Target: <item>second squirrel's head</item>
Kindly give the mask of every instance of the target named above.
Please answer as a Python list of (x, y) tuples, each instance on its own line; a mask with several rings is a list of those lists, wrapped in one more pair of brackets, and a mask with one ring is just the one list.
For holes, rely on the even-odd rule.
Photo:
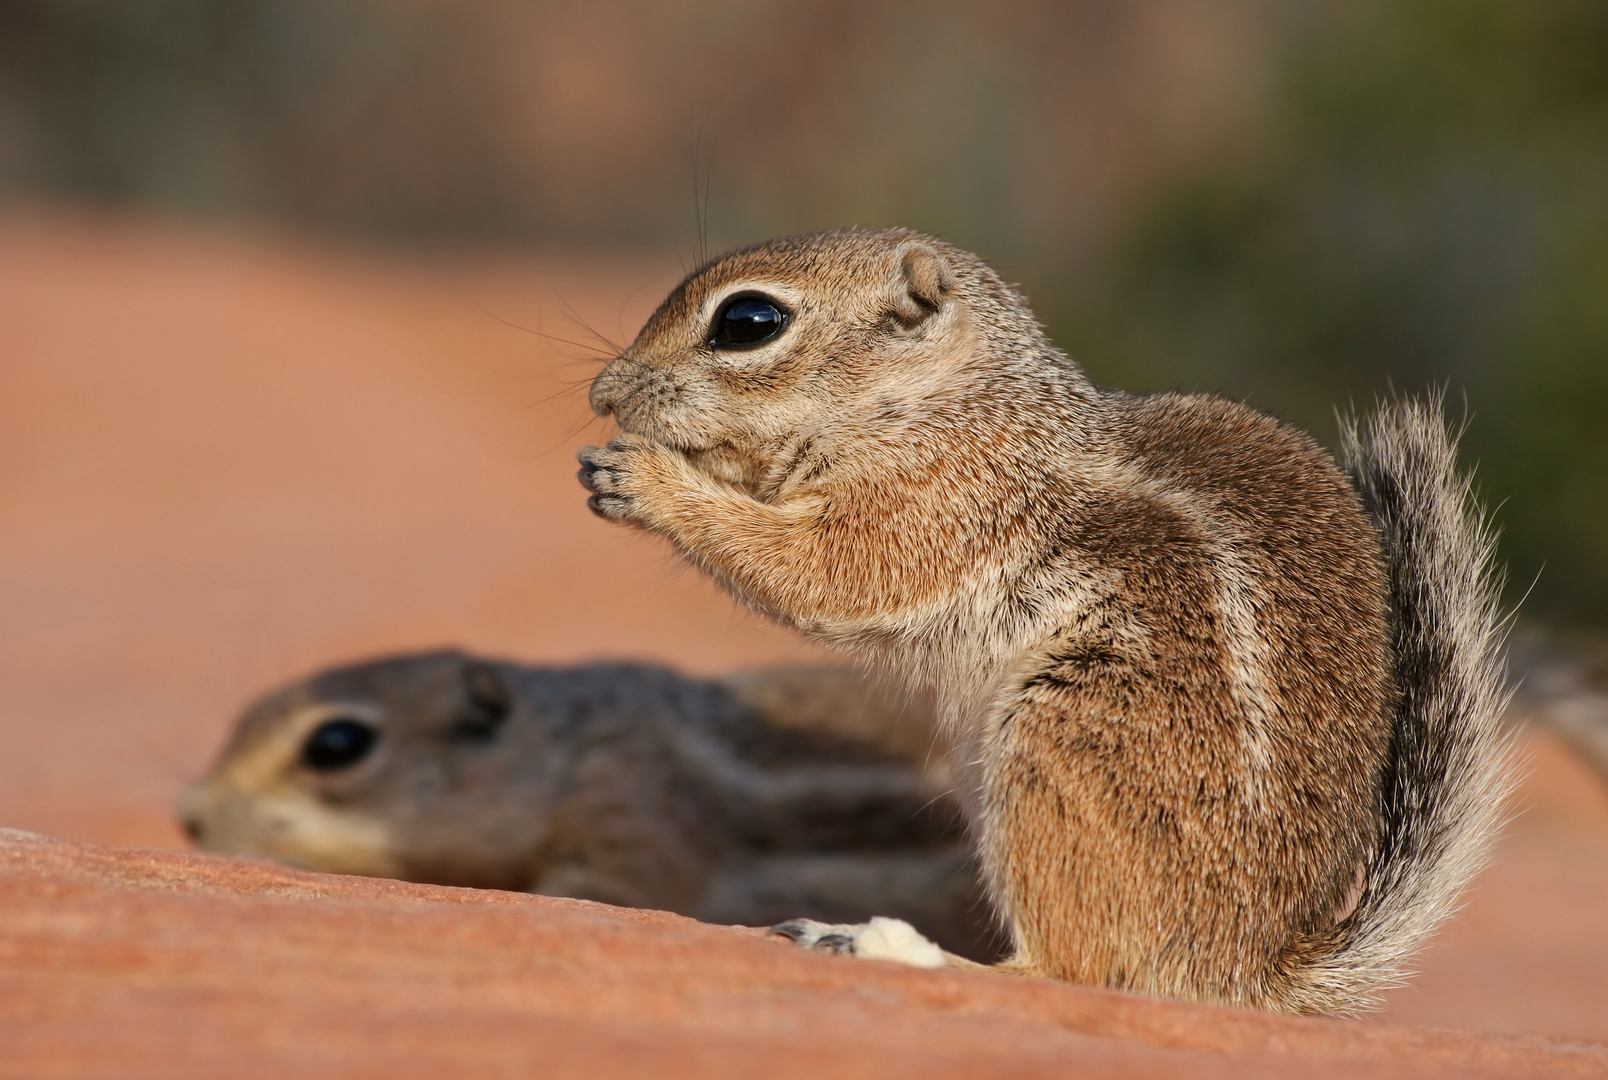
[(1039, 353), (1048, 348), (1025, 302), (976, 256), (934, 238), (904, 230), (846, 229), (778, 239), (728, 254), (694, 271), (665, 299), (632, 344), (594, 380), (590, 402), (599, 415), (613, 415), (622, 429), (680, 449), (713, 473), (738, 483), (754, 483), (800, 444), (850, 424), (862, 430), (916, 417), (921, 407), (975, 381), (979, 369), (1016, 353)]
[(503, 665), (446, 650), (387, 658), (333, 668), (261, 698), (245, 711), (217, 762), (185, 795), (180, 807), (181, 824), (200, 847), (225, 853), (267, 858), (306, 869), (482, 887), (524, 888), (536, 874), (562, 761), (547, 733), (556, 719), (540, 706), (514, 693)]

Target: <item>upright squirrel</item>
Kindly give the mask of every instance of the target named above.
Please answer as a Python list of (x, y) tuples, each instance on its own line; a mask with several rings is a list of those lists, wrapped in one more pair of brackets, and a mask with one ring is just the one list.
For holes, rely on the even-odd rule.
[[(1348, 478), (1310, 437), (1240, 404), (1208, 396), (1136, 395), (1098, 388), (1047, 340), (1025, 300), (975, 255), (913, 231), (848, 229), (775, 240), (729, 254), (691, 272), (592, 384), (591, 405), (623, 431), (606, 448), (581, 451), (581, 478), (596, 514), (662, 535), (691, 563), (751, 607), (935, 693), (957, 784), (991, 898), (1013, 941), (1005, 971), (1168, 996), (1296, 1012), (1349, 1012), (1364, 1006), (1444, 917), (1485, 855), (1510, 784), (1498, 723), (1505, 697), (1493, 548), (1435, 403), (1393, 403), (1343, 437)], [(798, 921), (775, 929), (809, 948), (856, 953), (875, 930)]]
[(527, 891), (675, 911), (713, 922), (764, 925), (804, 912), (829, 921), (896, 915), (946, 947), (978, 959), (996, 959), (1003, 951), (954, 805), (944, 794), (943, 761), (927, 761), (934, 725), (929, 701), (893, 694), (850, 669), (823, 667), (772, 668), (701, 681), (642, 663), (537, 668), (445, 650), (339, 665), (272, 692), (247, 707), (213, 768), (184, 795), (179, 818), (200, 847), (269, 859), (312, 870)]

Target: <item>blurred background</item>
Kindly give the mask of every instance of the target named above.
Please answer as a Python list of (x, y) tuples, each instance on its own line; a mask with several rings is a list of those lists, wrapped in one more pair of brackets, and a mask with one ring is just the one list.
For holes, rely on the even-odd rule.
[[(1602, 899), (1608, 889), (1608, 637), (1608, 498), (1608, 5), (1599, 0), (1022, 0), (984, 4), (921, 0), (0, 0), (0, 823), (103, 843), (182, 846), (171, 809), (252, 695), (337, 660), (449, 643), (540, 662), (643, 656), (701, 672), (815, 655), (676, 565), (661, 544), (592, 519), (574, 478), (573, 448), (608, 437), (584, 405), (587, 379), (702, 253), (780, 233), (843, 225), (909, 225), (978, 251), (1024, 288), (1056, 340), (1100, 382), (1135, 390), (1210, 390), (1246, 400), (1334, 442), (1335, 410), (1366, 409), (1382, 394), (1442, 386), (1501, 528), (1512, 602), (1526, 594), (1522, 712), (1552, 724), (1525, 744), (1532, 775), (1502, 855), (1391, 1014), (1419, 1022), (1608, 1039)], [(1600, 774), (1558, 739), (1594, 731)]]
[(1608, 615), (1608, 8), (1596, 0), (1397, 0), (1372, 3), (1256, 0), (1041, 3), (506, 0), (5, 0), (0, 3), (0, 187), (8, 194), (280, 223), (389, 247), (550, 246), (693, 252), (819, 226), (900, 224), (939, 233), (992, 259), (1027, 290), (1058, 341), (1099, 380), (1143, 391), (1170, 387), (1223, 391), (1333, 438), (1333, 408), (1364, 407), (1385, 391), (1445, 385), (1502, 526), (1504, 550), (1530, 612), (1590, 624)]

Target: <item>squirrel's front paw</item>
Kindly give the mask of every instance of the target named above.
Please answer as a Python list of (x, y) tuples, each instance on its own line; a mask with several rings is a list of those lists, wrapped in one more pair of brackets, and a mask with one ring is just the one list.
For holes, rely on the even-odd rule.
[(592, 493), (587, 502), (590, 509), (599, 516), (613, 521), (641, 521), (644, 517), (643, 498), (655, 475), (653, 457), (665, 452), (663, 448), (639, 436), (626, 434), (613, 439), (606, 448), (583, 447), (577, 455), (582, 467), (577, 474), (581, 484)]
[(923, 968), (942, 968), (946, 964), (944, 952), (903, 920), (875, 916), (868, 923), (843, 925), (827, 924), (808, 919), (791, 920), (771, 927), (771, 935), (788, 939), (796, 945), (814, 951), (855, 956), (859, 958), (887, 960)]

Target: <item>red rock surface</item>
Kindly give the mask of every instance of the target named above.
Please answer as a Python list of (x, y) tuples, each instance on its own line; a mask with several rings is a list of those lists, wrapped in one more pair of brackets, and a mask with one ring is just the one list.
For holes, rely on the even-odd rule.
[(8, 1060), (28, 1073), (283, 1076), (317, 1073), (385, 1077), (524, 1074), (551, 1076), (1140, 1076), (1286, 1076), (1601, 1075), (1608, 1067), (1608, 1049), (1530, 1039), (1467, 1036), (1401, 1026), (1298, 1019), (1175, 1004), (982, 973), (934, 972), (810, 955), (743, 929), (711, 927), (675, 916), (520, 895), (298, 873), (228, 859), (77, 845), (17, 832), (0, 834), (0, 1011), (9, 1019)]
[[(269, 684), (343, 658), (447, 642), (538, 661), (642, 655), (703, 672), (800, 653), (792, 637), (751, 619), (648, 541), (591, 519), (573, 478), (572, 447), (601, 437), (584, 406), (585, 350), (517, 330), (501, 320), (578, 341), (587, 333), (565, 312), (624, 339), (679, 271), (674, 261), (568, 257), (391, 261), (287, 239), (16, 209), (0, 215), (0, 756), (0, 824), (98, 844), (182, 847), (169, 807), (219, 744), (239, 704)], [(927, 973), (813, 957), (685, 920), (532, 898), (303, 875), (219, 860), (11, 838), (0, 855), (0, 1075), (340, 1075), (824, 1073), (1055, 1074), (1373, 1072), (1608, 1070), (1601, 1052), (1365, 1022), (1297, 1022), (957, 973)], [(1389, 998), (1389, 1020), (1578, 1040), (1608, 1039), (1608, 794), (1557, 744), (1538, 739), (1523, 813), (1461, 916), (1425, 957), (1419, 978)]]

